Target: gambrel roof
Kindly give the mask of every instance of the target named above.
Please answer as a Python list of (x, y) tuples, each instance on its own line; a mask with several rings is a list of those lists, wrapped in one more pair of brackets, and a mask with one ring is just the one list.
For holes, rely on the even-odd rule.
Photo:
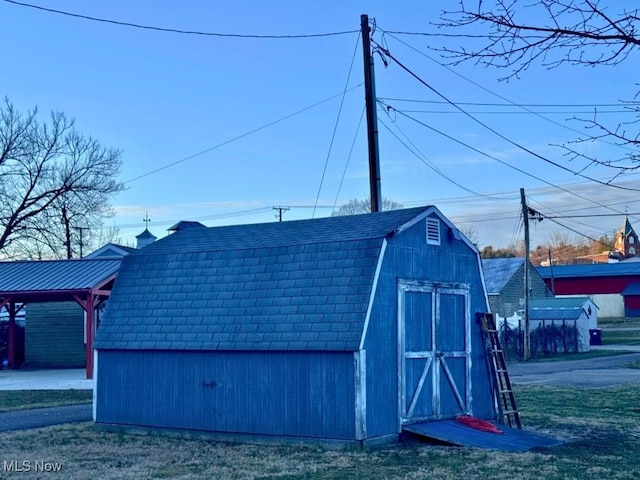
[(420, 216), (433, 215), (443, 218), (434, 206), (352, 216), (220, 227), (184, 229), (124, 258), (95, 342), (98, 349), (257, 350), (315, 350), (354, 351), (358, 349), (382, 244), (385, 237)]

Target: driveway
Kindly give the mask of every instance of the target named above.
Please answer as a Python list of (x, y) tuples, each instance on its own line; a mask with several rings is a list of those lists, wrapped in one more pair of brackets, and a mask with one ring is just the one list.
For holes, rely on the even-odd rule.
[(15, 370), (0, 370), (0, 390), (56, 390), (79, 389), (93, 389), (94, 381), (86, 379), (86, 373), (85, 369), (19, 369)]
[(43, 427), (61, 424), (92, 421), (92, 404), (81, 404), (76, 405), (42, 408), (4, 412), (0, 413), (0, 432)]
[(509, 364), (508, 369), (511, 381), (516, 384), (540, 384), (556, 386), (583, 387), (605, 387), (631, 383), (640, 383), (640, 369), (624, 368), (627, 364), (640, 361), (640, 353), (631, 353), (622, 355), (576, 360), (519, 363)]

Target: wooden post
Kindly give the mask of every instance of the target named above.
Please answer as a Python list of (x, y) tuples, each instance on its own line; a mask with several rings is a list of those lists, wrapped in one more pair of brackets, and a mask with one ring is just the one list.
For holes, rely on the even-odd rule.
[(94, 327), (94, 299), (93, 294), (91, 291), (87, 296), (85, 304), (86, 320), (86, 379), (93, 379), (93, 349)]
[(12, 301), (6, 305), (9, 315), (8, 334), (8, 357), (9, 365), (12, 369), (16, 367), (16, 348), (15, 344), (16, 328), (16, 308), (15, 303)]
[(370, 189), (371, 203), (371, 212), (377, 212), (382, 210), (381, 185), (379, 158), (377, 116), (376, 109), (377, 108), (376, 101), (374, 77), (374, 64), (370, 46), (370, 31), (368, 15), (364, 14), (361, 17), (361, 28), (363, 47), (364, 79), (365, 97), (365, 104), (367, 123)]
[(530, 281), (529, 276), (530, 250), (529, 225), (528, 211), (524, 188), (520, 189), (524, 227), (525, 244), (524, 279), (524, 318), (523, 327), (524, 331), (523, 352), (524, 361), (530, 360), (530, 344), (529, 321), (529, 285)]

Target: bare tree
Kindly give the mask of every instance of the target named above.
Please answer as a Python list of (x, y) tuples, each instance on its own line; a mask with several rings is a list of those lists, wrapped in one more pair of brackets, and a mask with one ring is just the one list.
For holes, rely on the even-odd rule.
[[(332, 216), (336, 216), (353, 215), (367, 213), (371, 212), (371, 204), (369, 199), (359, 199), (355, 198), (342, 205), (339, 209), (332, 212)], [(383, 197), (382, 204), (382, 210), (384, 211), (401, 209), (405, 207), (400, 203)]]
[(0, 108), (0, 196), (0, 250), (7, 258), (31, 258), (70, 257), (75, 256), (79, 237), (77, 233), (79, 227), (91, 228), (97, 226), (103, 218), (111, 213), (109, 203), (111, 196), (123, 188), (116, 179), (121, 166), (120, 151), (104, 147), (93, 138), (83, 136), (75, 130), (73, 121), (60, 112), (53, 112), (47, 122), (40, 122), (36, 108), (21, 115), (6, 98)]
[[(640, 8), (628, 9), (614, 1), (609, 5), (599, 0), (494, 0), (489, 2), (481, 0), (466, 1), (462, 0), (457, 11), (443, 12), (439, 26), (461, 28), (461, 35), (468, 30), (486, 32), (486, 42), (478, 46), (453, 48), (445, 47), (440, 49), (454, 65), (469, 59), (482, 65), (506, 69), (505, 79), (516, 78), (534, 64), (540, 64), (547, 68), (554, 68), (564, 64), (589, 67), (607, 65), (615, 65), (626, 60), (640, 49)], [(588, 142), (604, 138), (630, 149), (624, 158), (603, 160), (583, 154), (571, 146), (562, 146), (571, 158), (578, 158), (617, 169), (620, 173), (640, 167), (640, 130), (637, 125), (640, 121), (639, 92), (632, 100), (624, 102), (626, 108), (636, 113), (636, 120), (609, 125), (601, 123), (596, 112), (591, 119), (579, 119), (586, 127), (588, 134), (570, 143)]]
[(464, 224), (459, 226), (459, 230), (475, 245), (477, 246), (479, 242), (480, 238), (477, 229), (473, 226), (468, 224)]

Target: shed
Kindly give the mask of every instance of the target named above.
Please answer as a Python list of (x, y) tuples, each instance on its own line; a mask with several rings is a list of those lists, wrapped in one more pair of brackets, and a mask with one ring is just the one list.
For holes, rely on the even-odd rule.
[(108, 297), (120, 264), (120, 259), (96, 258), (72, 260), (0, 262), (0, 309), (5, 308), (8, 314), (6, 355), (11, 367), (19, 367), (17, 339), (18, 335), (16, 319), (19, 311), (25, 308), (25, 361), (33, 366), (86, 366), (88, 379), (93, 373), (92, 363), (93, 359), (92, 346), (96, 311)]
[(481, 419), (496, 420), (495, 402), (477, 314), (488, 310), (478, 250), (433, 206), (370, 214), (262, 224), (183, 229), (125, 257), (96, 337), (94, 420), (101, 427), (154, 429), (212, 434), (222, 438), (248, 440), (273, 439), (316, 440), (366, 444), (398, 440), (404, 426), (470, 414)]
[[(482, 263), (491, 312), (502, 318), (512, 317), (524, 302), (524, 271), (525, 259), (521, 257), (505, 258), (483, 259)], [(529, 264), (529, 286), (530, 298), (540, 298), (553, 297), (552, 293), (547, 287), (543, 279), (533, 265)]]
[(590, 329), (597, 329), (597, 321), (598, 307), (587, 297), (563, 297), (559, 298), (540, 298), (531, 300), (529, 314), (530, 330), (533, 334), (537, 328), (548, 326), (575, 328), (575, 344), (577, 352), (585, 352), (590, 350)]

